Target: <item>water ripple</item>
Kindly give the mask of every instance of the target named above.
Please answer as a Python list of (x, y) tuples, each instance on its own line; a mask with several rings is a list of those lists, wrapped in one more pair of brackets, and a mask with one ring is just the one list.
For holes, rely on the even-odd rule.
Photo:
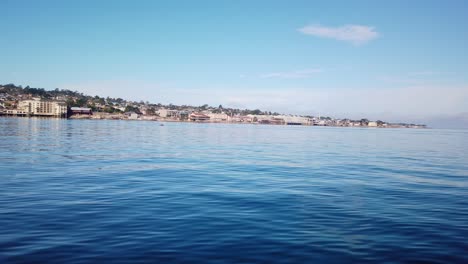
[(365, 129), (171, 123), (161, 126), (154, 122), (142, 122), (40, 119), (28, 118), (0, 118), (0, 263), (81, 263), (100, 262), (123, 263), (313, 263), (381, 262), (406, 263), (466, 263), (468, 228), (468, 131), (457, 130)]

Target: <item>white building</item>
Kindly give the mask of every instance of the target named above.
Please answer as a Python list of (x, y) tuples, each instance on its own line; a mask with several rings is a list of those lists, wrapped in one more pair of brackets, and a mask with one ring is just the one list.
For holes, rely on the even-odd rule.
[(373, 121), (369, 121), (368, 123), (368, 127), (377, 127), (378, 126), (377, 122)]
[(227, 122), (229, 118), (229, 116), (227, 114), (223, 113), (208, 113), (205, 115), (209, 116), (209, 120), (212, 122)]
[(230, 123), (231, 122), (248, 122), (248, 123), (252, 122), (253, 118), (248, 116), (240, 115), (236, 115), (229, 118)]
[(260, 122), (258, 123), (265, 121), (269, 121), (273, 120), (273, 116), (267, 115), (258, 115), (248, 114), (247, 117), (249, 117), (252, 121), (253, 122)]
[(5, 109), (1, 111), (4, 112), (2, 113), (9, 115), (27, 115), (27, 113), (26, 112), (22, 110), (12, 109)]
[(67, 106), (65, 102), (58, 101), (44, 100), (37, 98), (32, 99), (19, 101), (18, 106), (18, 110), (23, 111), (30, 115), (45, 116), (55, 116), (59, 117), (66, 116), (67, 112)]
[(288, 125), (310, 125), (312, 124), (312, 120), (309, 118), (300, 116), (284, 115), (278, 115), (280, 116), (275, 116), (275, 118), (283, 119), (285, 124)]
[(131, 113), (128, 118), (130, 120), (137, 120), (139, 117), (140, 116), (136, 113)]
[(177, 117), (179, 111), (177, 110), (173, 110), (162, 108), (158, 110), (156, 112), (159, 116), (164, 118), (171, 117)]

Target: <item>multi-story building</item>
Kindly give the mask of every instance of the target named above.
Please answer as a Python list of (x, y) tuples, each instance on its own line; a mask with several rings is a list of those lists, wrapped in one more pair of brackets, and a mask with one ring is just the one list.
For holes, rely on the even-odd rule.
[(253, 118), (249, 116), (240, 115), (236, 115), (231, 117), (228, 119), (230, 122), (235, 122), (239, 123), (244, 122), (251, 123), (253, 119)]
[(284, 124), (289, 125), (310, 125), (314, 122), (310, 118), (301, 116), (285, 115), (278, 115), (280, 116), (275, 116), (276, 119), (280, 119), (284, 120)]
[(368, 127), (377, 127), (378, 125), (378, 123), (374, 121), (370, 121), (369, 123), (368, 121)]
[(18, 110), (25, 111), (28, 115), (41, 116), (48, 116), (65, 117), (67, 113), (67, 106), (65, 102), (59, 101), (46, 100), (35, 98), (34, 99), (26, 100), (19, 101), (18, 106)]
[(212, 122), (227, 122), (229, 118), (229, 116), (227, 114), (223, 113), (208, 113), (205, 115), (209, 116), (209, 120)]
[(177, 117), (178, 111), (176, 110), (171, 110), (163, 108), (160, 109), (156, 112), (159, 116), (164, 118)]
[(202, 113), (194, 113), (196, 112), (189, 114), (189, 120), (192, 121), (209, 121), (210, 119), (210, 117), (209, 116)]

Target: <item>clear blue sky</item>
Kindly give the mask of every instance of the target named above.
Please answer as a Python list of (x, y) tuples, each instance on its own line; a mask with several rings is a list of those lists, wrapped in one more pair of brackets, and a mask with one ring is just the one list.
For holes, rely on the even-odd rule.
[(468, 1), (304, 1), (60, 1), (43, 1), (0, 0), (0, 83), (11, 83), (49, 89), (66, 88), (90, 94), (156, 102), (199, 105), (204, 104), (254, 108), (291, 113), (396, 119), (405, 117), (419, 119), (442, 115), (456, 115), (468, 111)]

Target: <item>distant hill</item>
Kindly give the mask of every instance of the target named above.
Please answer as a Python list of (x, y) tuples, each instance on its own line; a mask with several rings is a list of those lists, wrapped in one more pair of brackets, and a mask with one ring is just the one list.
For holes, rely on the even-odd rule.
[(103, 97), (86, 95), (77, 91), (73, 91), (65, 89), (61, 89), (47, 90), (43, 88), (32, 88), (28, 86), (24, 87), (13, 84), (7, 84), (3, 85), (0, 85), (0, 94), (7, 94), (13, 98), (10, 99), (17, 100), (25, 96), (39, 97), (46, 99), (54, 99), (66, 101), (68, 107), (89, 107), (95, 110), (97, 106), (105, 106), (104, 109), (105, 112), (138, 111), (138, 108), (144, 106), (152, 108), (154, 110), (157, 108), (164, 108), (172, 110), (178, 110), (191, 109), (195, 111), (203, 111), (208, 110), (214, 113), (224, 112), (231, 115), (235, 114), (248, 115), (246, 114), (263, 115), (279, 115), (279, 113), (267, 111), (263, 111), (259, 109), (252, 110), (248, 109), (227, 108), (220, 105), (216, 107), (205, 104), (201, 106), (180, 105), (172, 105), (174, 104), (165, 105), (158, 103), (153, 103), (140, 101), (140, 102), (131, 101), (120, 98)]

